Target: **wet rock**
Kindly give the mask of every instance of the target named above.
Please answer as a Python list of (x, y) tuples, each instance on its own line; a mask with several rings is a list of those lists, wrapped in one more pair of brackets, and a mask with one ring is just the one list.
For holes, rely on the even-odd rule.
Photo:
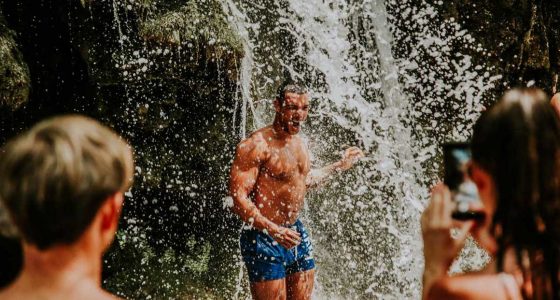
[[(220, 61), (231, 79), (235, 80), (237, 76), (237, 69), (235, 65), (243, 54), (241, 42), (239, 38), (228, 25), (220, 3), (216, 1), (190, 1), (185, 4), (171, 10), (158, 9), (159, 13), (149, 17), (144, 21), (140, 22), (140, 34), (143, 40), (147, 43), (151, 49), (158, 49), (158, 47), (171, 47), (179, 50), (183, 49), (186, 54), (204, 56), (206, 61)], [(192, 62), (197, 60), (192, 59), (186, 59), (189, 66), (188, 60)]]
[[(120, 233), (132, 236), (141, 233), (156, 252), (173, 248), (180, 252), (190, 251), (184, 242), (186, 236), (205, 241), (223, 241), (232, 235), (231, 224), (236, 222), (229, 211), (223, 209), (221, 201), (226, 191), (228, 169), (238, 137), (239, 118), (236, 106), (238, 67), (243, 54), (237, 35), (227, 25), (219, 1), (69, 1), (61, 3), (50, 0), (0, 1), (0, 8), (7, 18), (0, 34), (0, 45), (8, 44), (13, 48), (9, 54), (28, 66), (26, 88), (17, 92), (30, 94), (26, 105), (11, 91), (9, 102), (10, 108), (0, 111), (0, 144), (41, 119), (56, 114), (72, 112), (90, 115), (113, 127), (133, 145), (137, 164), (135, 185), (125, 204)], [(6, 83), (18, 82), (16, 77), (0, 78), (0, 96)], [(226, 247), (212, 247), (211, 255), (226, 251)], [(0, 71), (13, 66), (0, 60)], [(122, 259), (123, 253), (111, 253)], [(5, 54), (0, 47), (0, 58)]]
[(477, 60), (487, 62), (496, 67), (499, 73), (503, 74), (503, 83), (496, 93), (500, 94), (505, 88), (521, 85), (525, 85), (530, 81), (535, 81), (535, 85), (545, 89), (550, 93), (559, 85), (555, 78), (559, 71), (560, 65), (559, 55), (560, 27), (560, 3), (556, 1), (540, 1), (532, 0), (514, 1), (508, 0), (494, 1), (453, 0), (455, 1), (428, 1), (436, 6), (445, 18), (455, 18), (487, 51), (473, 55)]
[(0, 90), (0, 108), (5, 105), (9, 110), (14, 110), (18, 108), (22, 105), (27, 102), (30, 89), (30, 77), (29, 70), (25, 62), (21, 53), (18, 48), (14, 39), (15, 32), (9, 29), (4, 18), (0, 13), (0, 63)]

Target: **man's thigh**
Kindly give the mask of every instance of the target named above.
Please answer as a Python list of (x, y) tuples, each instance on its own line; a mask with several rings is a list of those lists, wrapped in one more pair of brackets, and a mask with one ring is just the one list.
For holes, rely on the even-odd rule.
[(273, 280), (256, 282), (251, 282), (251, 290), (252, 296), (254, 300), (286, 300), (286, 294), (287, 296), (286, 287), (286, 281), (283, 277), (282, 279)]
[(310, 299), (313, 290), (314, 282), (314, 275), (315, 269), (310, 269), (312, 270), (303, 271), (286, 276), (287, 296), (287, 300), (305, 300)]

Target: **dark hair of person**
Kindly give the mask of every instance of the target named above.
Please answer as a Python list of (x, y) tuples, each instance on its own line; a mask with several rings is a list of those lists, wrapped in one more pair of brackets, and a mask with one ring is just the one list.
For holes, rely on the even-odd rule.
[(507, 249), (514, 249), (517, 258), (517, 262), (523, 273), (524, 282), (522, 292), (524, 299), (559, 299), (560, 239), (560, 123), (549, 103), (547, 95), (541, 90), (532, 88), (510, 90), (492, 107), (484, 113), (475, 125), (472, 140), (472, 150), (473, 160), (491, 175), (495, 183), (497, 195), (497, 206), (493, 220), (493, 230), (498, 243), (497, 261), (499, 270), (503, 269), (504, 254)]
[(284, 83), (278, 88), (276, 98), (279, 102), (280, 105), (283, 105), (283, 102), (285, 98), (286, 93), (294, 93), (300, 95), (305, 94), (309, 91), (303, 86), (298, 84), (292, 83)]
[(114, 193), (127, 191), (132, 183), (133, 169), (132, 153), (129, 146), (111, 130), (92, 119), (82, 116), (73, 115), (52, 118), (39, 123), (25, 133), (8, 142), (0, 153), (0, 198), (7, 210), (21, 238), (26, 242), (44, 250), (59, 244), (72, 244), (79, 238), (90, 224), (105, 200)]

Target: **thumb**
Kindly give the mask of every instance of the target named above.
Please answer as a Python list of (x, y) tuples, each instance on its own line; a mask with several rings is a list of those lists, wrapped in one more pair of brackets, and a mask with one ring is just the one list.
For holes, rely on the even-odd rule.
[(464, 222), (459, 230), (459, 231), (454, 239), (456, 248), (460, 248), (463, 246), (466, 239), (471, 230), (475, 224), (475, 222), (471, 220), (472, 221), (468, 221)]

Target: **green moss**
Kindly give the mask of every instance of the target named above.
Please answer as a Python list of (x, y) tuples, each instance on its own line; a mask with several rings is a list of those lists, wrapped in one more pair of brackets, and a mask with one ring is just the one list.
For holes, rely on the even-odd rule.
[(114, 245), (105, 258), (105, 262), (109, 262), (110, 269), (105, 271), (109, 274), (104, 281), (104, 287), (112, 292), (129, 299), (222, 299), (213, 289), (204, 283), (202, 276), (207, 270), (211, 247), (210, 243), (200, 243), (191, 238), (187, 240), (187, 244), (192, 254), (182, 253), (169, 249), (161, 253), (156, 253), (153, 248), (149, 246), (145, 238), (140, 236), (132, 238), (122, 231), (118, 232)]
[(0, 14), (0, 102), (0, 106), (6, 106), (13, 110), (19, 108), (23, 103), (27, 102), (30, 89), (30, 75), (29, 70), (26, 64), (23, 60), (23, 56), (18, 49), (14, 37), (14, 32), (6, 26), (4, 18)]
[[(236, 62), (243, 54), (243, 49), (241, 41), (238, 36), (229, 26), (227, 22), (220, 3), (216, 1), (209, 0), (204, 2), (190, 1), (186, 4), (160, 14), (149, 16), (140, 25), (140, 34), (146, 42), (154, 42), (160, 44), (186, 48), (190, 48), (189, 52), (196, 53), (204, 53), (208, 61), (213, 59), (225, 61), (227, 68), (229, 62)], [(147, 6), (141, 6), (145, 10)]]

